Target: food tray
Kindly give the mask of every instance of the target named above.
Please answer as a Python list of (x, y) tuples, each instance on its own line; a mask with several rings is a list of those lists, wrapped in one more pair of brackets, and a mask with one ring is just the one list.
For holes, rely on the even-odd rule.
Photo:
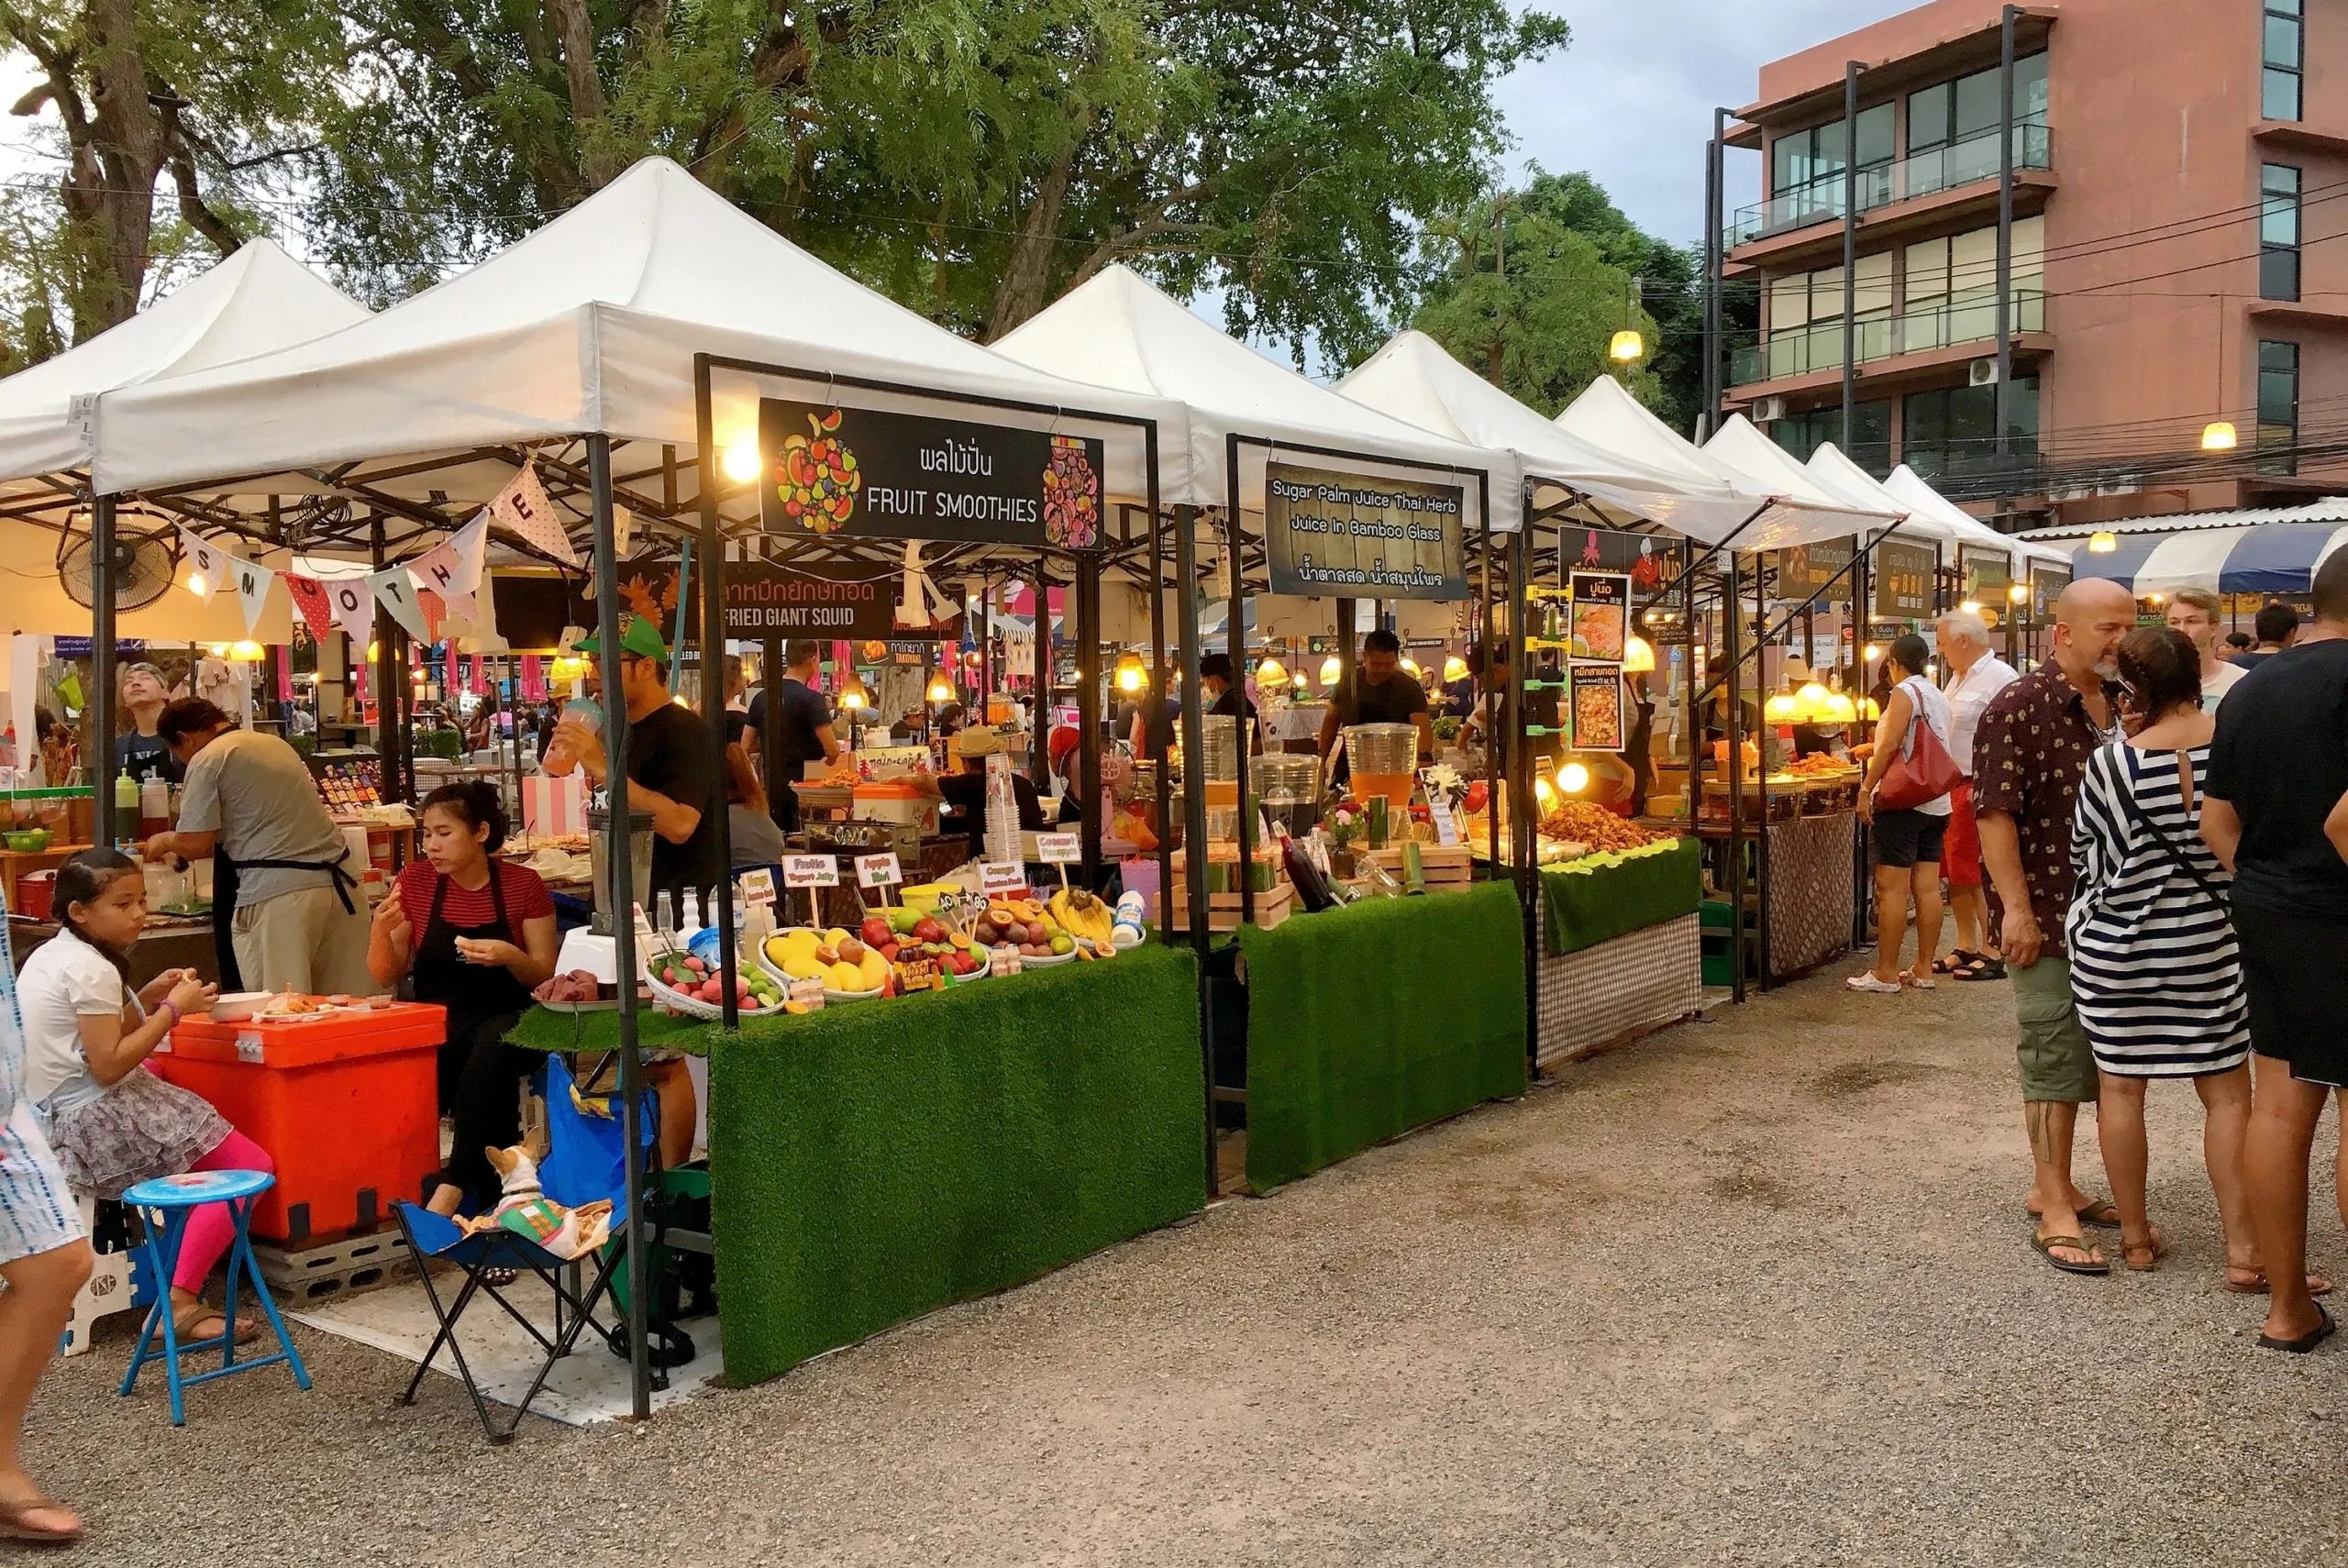
[(566, 1001), (541, 1001), (534, 1004), (553, 1012), (570, 1014), (579, 1014), (617, 1010), (621, 1005), (618, 998), (582, 1002)]
[(833, 990), (826, 987), (823, 993), (826, 1004), (841, 1004), (866, 1001), (880, 998), (886, 987), (852, 992)]
[(723, 1018), (722, 1004), (688, 998), (651, 976), (648, 970), (642, 977), (657, 1005), (686, 1016), (706, 1021), (715, 1021)]
[(1057, 966), (1076, 961), (1077, 955), (1072, 949), (1069, 954), (1036, 956), (1022, 955), (1021, 959), (1023, 971), (1027, 968)]

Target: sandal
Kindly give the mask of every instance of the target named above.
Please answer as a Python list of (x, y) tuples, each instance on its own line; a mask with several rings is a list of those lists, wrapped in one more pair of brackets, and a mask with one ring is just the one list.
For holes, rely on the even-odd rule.
[[(2148, 1273), (2155, 1271), (2161, 1259), (2172, 1251), (2168, 1240), (2157, 1227), (2152, 1227), (2150, 1239), (2144, 1242), (2132, 1243), (2121, 1241), (2122, 1264), (2132, 1272)], [(2141, 1264), (2137, 1260), (2140, 1253), (2144, 1258)]]
[(1942, 975), (1955, 975), (1966, 966), (1985, 960), (1986, 955), (1957, 948), (1933, 961), (1931, 966), (1933, 973)]
[(1954, 971), (1954, 978), (1962, 981), (1996, 981), (2007, 978), (2006, 966), (2001, 959), (1988, 955), (1977, 955), (1973, 962)]
[(1905, 988), (1900, 982), (1881, 980), (1869, 971), (1845, 977), (1846, 988), (1855, 991), (1890, 995), (1899, 994)]
[(2319, 1324), (2297, 1339), (2286, 1340), (2264, 1333), (2260, 1333), (2257, 1343), (2262, 1347), (2295, 1354), (2304, 1354), (2312, 1351), (2335, 1331), (2336, 1325), (2325, 1308), (2318, 1303)]
[(2063, 1248), (2087, 1253), (2091, 1249), (2077, 1236), (2040, 1237), (2033, 1234), (2032, 1245), (2054, 1268), (2067, 1273), (2081, 1275), (2108, 1275), (2110, 1267), (2109, 1260), (2075, 1261), (2055, 1256), (2054, 1249)]
[(75, 1524), (67, 1528), (44, 1528), (28, 1523), (26, 1515), (40, 1512), (72, 1513), (52, 1500), (36, 1494), (32, 1498), (0, 1503), (0, 1539), (30, 1544), (65, 1546), (78, 1543), (83, 1536), (83, 1528), (77, 1516)]
[[(2271, 1284), (2263, 1267), (2228, 1265), (2223, 1288), (2230, 1293), (2255, 1296), (2271, 1294)], [(2313, 1297), (2321, 1297), (2331, 1293), (2332, 1283), (2320, 1275), (2310, 1274), (2307, 1277), (2309, 1294)], [(2249, 1275), (2249, 1283), (2239, 1281), (2237, 1275)]]
[[(2108, 1197), (2090, 1199), (2075, 1207), (2075, 1217), (2080, 1224), (2103, 1229), (2121, 1229), (2120, 1215), (2115, 1204)], [(2034, 1221), (2043, 1219), (2043, 1209), (2030, 1207), (2026, 1199), (2025, 1216)]]
[[(195, 1346), (219, 1343), (226, 1336), (227, 1324), (222, 1313), (206, 1303), (198, 1300), (173, 1316), (173, 1329), (183, 1351)], [(262, 1326), (256, 1317), (240, 1316), (234, 1337), (238, 1343), (245, 1343), (258, 1338)], [(212, 1333), (199, 1336), (194, 1331), (195, 1327), (208, 1320), (219, 1321), (223, 1327)]]

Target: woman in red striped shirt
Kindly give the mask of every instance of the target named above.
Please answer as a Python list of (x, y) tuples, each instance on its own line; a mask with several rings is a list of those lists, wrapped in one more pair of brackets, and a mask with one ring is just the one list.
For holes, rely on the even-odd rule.
[(378, 906), (371, 923), (368, 964), (377, 982), (389, 986), (412, 974), (415, 999), (446, 1006), (449, 1019), (439, 1063), (439, 1105), (454, 1117), (454, 1148), (427, 1206), (437, 1213), (481, 1212), (496, 1202), (500, 1184), (485, 1153), (520, 1141), (520, 1085), (543, 1061), (545, 1055), (508, 1045), (504, 1038), (530, 1002), (530, 991), (552, 975), (557, 955), (557, 919), (549, 893), (536, 871), (494, 858), (508, 832), (506, 813), (494, 785), (477, 781), (445, 785), (426, 798), (420, 817), (424, 859), (404, 868), (393, 894)]

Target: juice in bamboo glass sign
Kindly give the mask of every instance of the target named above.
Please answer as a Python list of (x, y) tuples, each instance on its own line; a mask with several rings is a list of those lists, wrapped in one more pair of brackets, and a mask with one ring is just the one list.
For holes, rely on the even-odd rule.
[(1462, 537), (1465, 492), (1463, 487), (1269, 462), (1263, 509), (1271, 592), (1282, 594), (1442, 600), (1468, 598)]

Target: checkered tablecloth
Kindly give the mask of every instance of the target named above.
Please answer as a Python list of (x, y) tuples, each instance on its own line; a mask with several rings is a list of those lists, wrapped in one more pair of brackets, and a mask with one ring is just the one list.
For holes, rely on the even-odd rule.
[[(1688, 1018), (1701, 1010), (1700, 917), (1690, 914), (1561, 956), (1538, 956), (1537, 1061), (1543, 1068), (1586, 1056)], [(1545, 929), (1546, 909), (1540, 911), (1541, 929)]]

